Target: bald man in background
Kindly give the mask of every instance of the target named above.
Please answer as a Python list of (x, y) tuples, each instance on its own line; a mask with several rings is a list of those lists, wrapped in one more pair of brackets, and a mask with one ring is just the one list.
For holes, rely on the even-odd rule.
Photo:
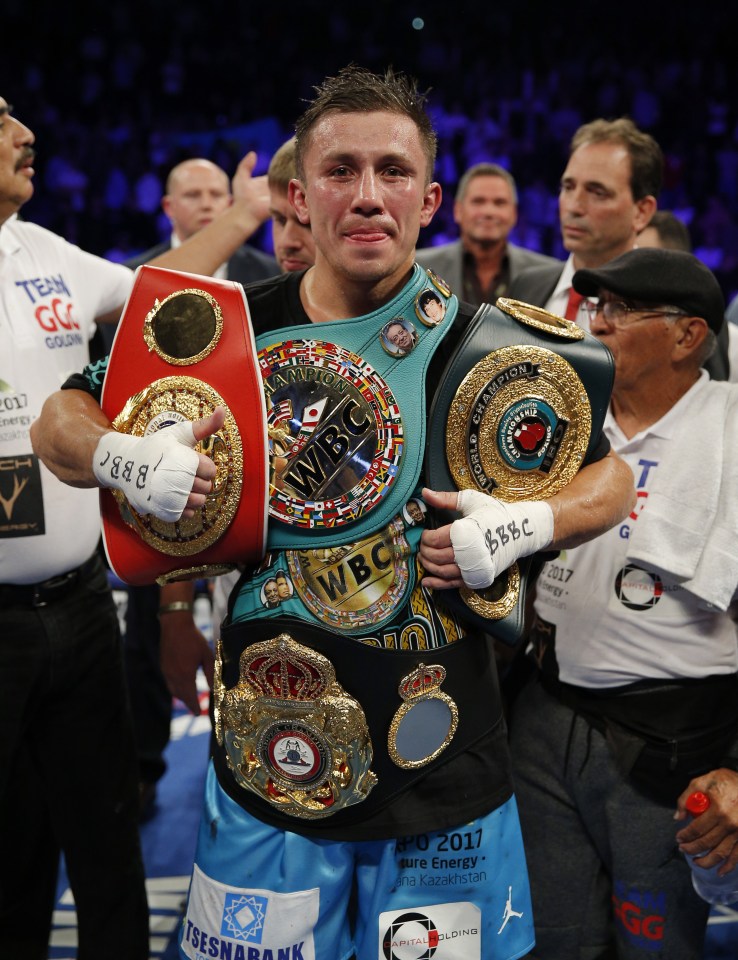
[[(167, 177), (166, 192), (162, 199), (162, 208), (172, 225), (171, 238), (128, 261), (127, 266), (135, 268), (167, 250), (176, 248), (214, 220), (233, 203), (229, 178), (219, 166), (205, 158), (192, 158), (177, 164)], [(232, 280), (244, 284), (278, 275), (280, 271), (276, 259), (248, 245), (243, 245), (212, 274), (217, 278)], [(249, 195), (250, 205), (263, 223), (269, 218), (269, 194), (265, 175), (245, 181), (245, 189)], [(251, 158), (251, 172), (256, 164), (256, 154), (252, 151), (244, 160)]]

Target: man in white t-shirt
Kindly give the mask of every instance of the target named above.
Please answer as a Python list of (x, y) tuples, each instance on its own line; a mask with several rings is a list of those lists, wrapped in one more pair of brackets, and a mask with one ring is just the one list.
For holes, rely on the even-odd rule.
[[(735, 479), (738, 468), (738, 386), (710, 380), (701, 367), (723, 324), (724, 303), (719, 285), (708, 269), (689, 253), (662, 249), (632, 250), (596, 269), (578, 270), (573, 279), (575, 289), (589, 298), (591, 330), (614, 353), (615, 383), (605, 429), (612, 446), (633, 470), (638, 498), (636, 508), (620, 526), (545, 563), (538, 580), (530, 652), (538, 669), (515, 701), (511, 722), (512, 756), (533, 894), (538, 956), (555, 959), (605, 955), (615, 941), (619, 958), (639, 958), (647, 948), (675, 960), (701, 956), (708, 907), (692, 890), (689, 868), (679, 850), (692, 854), (713, 850), (702, 862), (708, 867), (722, 861), (734, 871), (738, 862), (738, 645), (728, 609), (738, 587), (738, 509), (735, 504)], [(684, 822), (686, 797), (697, 789), (709, 794), (712, 808), (689, 825)]]
[(41, 960), (47, 956), (60, 850), (64, 852), (77, 911), (80, 954), (142, 959), (148, 956), (148, 914), (136, 814), (137, 782), (135, 760), (120, 658), (117, 618), (105, 571), (96, 554), (100, 533), (98, 501), (93, 492), (66, 487), (42, 466), (32, 450), (29, 431), (46, 398), (88, 355), (88, 343), (100, 315), (113, 315), (127, 297), (133, 276), (129, 269), (88, 254), (35, 224), (18, 221), (16, 213), (33, 194), (33, 134), (0, 98), (0, 474), (0, 801), (0, 855), (11, 867), (0, 880), (0, 939), (8, 955)]
[[(18, 221), (17, 213), (33, 194), (34, 133), (12, 115), (12, 108), (0, 97), (0, 731), (0, 856), (7, 867), (0, 880), (0, 939), (3, 955), (46, 960), (61, 849), (64, 854), (76, 908), (80, 956), (103, 956), (108, 960), (145, 960), (149, 954), (148, 912), (138, 834), (138, 793), (136, 763), (122, 669), (117, 616), (97, 547), (101, 530), (96, 492), (63, 485), (39, 462), (32, 449), (29, 431), (47, 397), (89, 358), (88, 343), (97, 322), (116, 319), (133, 283), (131, 270), (86, 253), (36, 224)], [(252, 228), (248, 206), (238, 201), (200, 235), (156, 261), (162, 266), (209, 273), (225, 260)]]

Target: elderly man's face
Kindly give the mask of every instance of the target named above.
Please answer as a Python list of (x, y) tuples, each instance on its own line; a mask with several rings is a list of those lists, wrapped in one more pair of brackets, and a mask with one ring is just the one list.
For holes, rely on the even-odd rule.
[(0, 224), (17, 211), (34, 195), (32, 180), (34, 173), (33, 162), (34, 152), (32, 148), (34, 136), (31, 130), (11, 115), (11, 109), (4, 99), (0, 97)]
[[(680, 334), (679, 324), (683, 321), (678, 317), (668, 315), (677, 308), (662, 304), (628, 303), (633, 309), (621, 316), (611, 319), (605, 316), (605, 311), (599, 308), (590, 321), (591, 333), (608, 346), (613, 356), (615, 367), (614, 397), (638, 388), (646, 381), (664, 382), (669, 375), (672, 352), (676, 341)], [(624, 298), (602, 288), (598, 301), (601, 307), (609, 303), (625, 303)]]
[(413, 344), (413, 339), (411, 334), (405, 327), (398, 323), (389, 325), (387, 332), (387, 339), (400, 350), (409, 350)]

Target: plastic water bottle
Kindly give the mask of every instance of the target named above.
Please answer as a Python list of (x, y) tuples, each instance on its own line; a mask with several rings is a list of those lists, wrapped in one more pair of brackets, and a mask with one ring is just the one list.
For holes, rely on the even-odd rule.
[[(717, 871), (722, 866), (722, 862), (708, 869), (703, 868), (694, 864), (695, 856), (684, 854), (692, 870), (692, 883), (695, 891), (702, 899), (712, 904), (728, 905), (738, 901), (738, 867), (734, 868), (731, 872), (724, 876), (719, 876)], [(703, 792), (694, 792), (687, 797), (686, 806), (687, 810), (693, 817), (697, 817), (706, 811), (710, 805), (710, 797)]]

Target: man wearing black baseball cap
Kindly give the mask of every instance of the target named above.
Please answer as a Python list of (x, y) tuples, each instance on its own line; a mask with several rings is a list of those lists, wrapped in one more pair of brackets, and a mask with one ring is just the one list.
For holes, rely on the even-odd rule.
[[(614, 936), (618, 958), (639, 956), (646, 947), (674, 960), (700, 957), (709, 907), (693, 891), (688, 867), (676, 848), (693, 855), (711, 851), (697, 862), (707, 867), (722, 863), (738, 884), (738, 649), (735, 626), (728, 612), (738, 586), (738, 385), (710, 380), (702, 366), (724, 321), (724, 298), (713, 274), (691, 254), (663, 249), (634, 249), (598, 268), (576, 271), (573, 287), (589, 299), (591, 332), (611, 349), (615, 362), (615, 382), (605, 428), (614, 449), (633, 469), (639, 504), (623, 524), (545, 564), (538, 581), (530, 648), (538, 668), (530, 685), (517, 698), (511, 720), (512, 754), (533, 898), (538, 956), (556, 960), (583, 955), (612, 955)], [(686, 823), (686, 797), (698, 789), (711, 796), (709, 811)]]

